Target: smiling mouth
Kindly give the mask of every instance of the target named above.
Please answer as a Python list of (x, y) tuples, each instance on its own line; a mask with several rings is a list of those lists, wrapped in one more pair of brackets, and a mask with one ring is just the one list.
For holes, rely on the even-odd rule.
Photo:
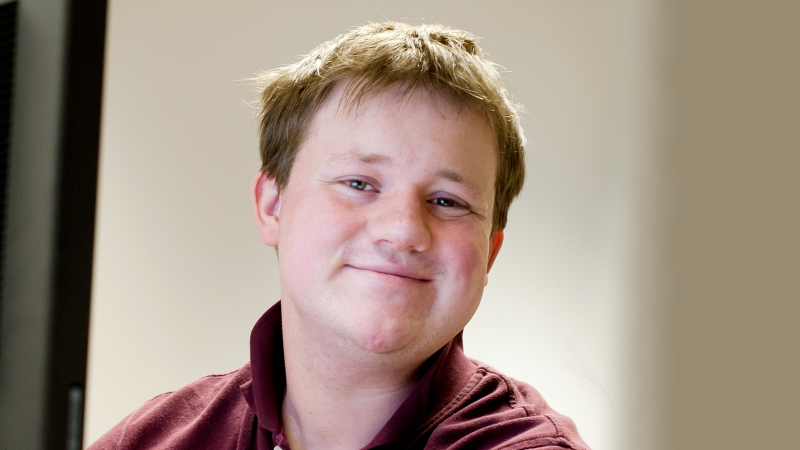
[(350, 265), (346, 265), (346, 266), (357, 270), (376, 273), (382, 275), (390, 276), (409, 280), (423, 283), (427, 283), (433, 280), (422, 277), (416, 274), (410, 273), (406, 271), (397, 269), (378, 268), (364, 267), (358, 267)]

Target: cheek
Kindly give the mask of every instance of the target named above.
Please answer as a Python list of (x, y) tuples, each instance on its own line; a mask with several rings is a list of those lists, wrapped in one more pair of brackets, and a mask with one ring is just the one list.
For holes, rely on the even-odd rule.
[(448, 267), (447, 276), (441, 285), (438, 300), (431, 315), (431, 328), (440, 330), (442, 343), (450, 339), (469, 322), (479, 305), (483, 293), (488, 251), (488, 242), (483, 246), (483, 233), (466, 232), (454, 233), (451, 229), (447, 241), (441, 244), (442, 255)]
[(459, 286), (459, 290), (466, 295), (480, 297), (484, 283), (484, 279), (488, 262), (488, 253), (489, 249), (488, 238), (483, 236), (483, 233), (465, 232), (463, 233), (453, 233), (446, 244), (445, 249), (452, 269), (451, 274), (455, 286)]
[(330, 262), (331, 257), (336, 257), (343, 248), (342, 244), (357, 233), (359, 226), (354, 212), (341, 203), (341, 199), (333, 199), (323, 194), (306, 191), (297, 191), (291, 195), (287, 195), (281, 214), (279, 245), (279, 251), (286, 260), (291, 259), (292, 265), (299, 265), (307, 271)]

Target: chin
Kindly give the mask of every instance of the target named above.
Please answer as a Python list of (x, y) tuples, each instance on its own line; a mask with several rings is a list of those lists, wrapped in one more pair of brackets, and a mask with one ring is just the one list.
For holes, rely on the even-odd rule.
[(366, 351), (378, 355), (398, 355), (402, 354), (414, 360), (424, 360), (434, 353), (452, 339), (461, 329), (437, 329), (427, 322), (391, 321), (384, 317), (375, 319), (367, 323), (362, 323), (355, 332), (350, 335), (354, 337), (356, 345)]
[(371, 317), (362, 317), (356, 328), (352, 333), (358, 346), (369, 352), (379, 354), (389, 354), (401, 352), (414, 346), (417, 331), (424, 328), (424, 324), (410, 323), (406, 320), (385, 315), (380, 315)]

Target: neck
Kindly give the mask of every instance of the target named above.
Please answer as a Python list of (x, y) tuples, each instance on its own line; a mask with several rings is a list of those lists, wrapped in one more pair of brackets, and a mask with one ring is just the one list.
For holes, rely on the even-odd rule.
[(284, 348), (286, 375), (286, 390), (281, 413), (282, 424), (292, 450), (317, 449), (346, 449), (361, 448), (370, 442), (411, 392), (419, 378), (418, 370), (423, 361), (406, 361), (396, 355), (379, 355), (355, 352), (334, 339), (314, 335), (314, 330), (304, 329), (291, 305), (287, 302), (282, 309)]

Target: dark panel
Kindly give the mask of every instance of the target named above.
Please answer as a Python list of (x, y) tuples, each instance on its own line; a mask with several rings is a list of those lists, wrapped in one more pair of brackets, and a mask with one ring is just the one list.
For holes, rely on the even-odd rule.
[[(16, 42), (9, 45), (14, 52), (12, 63), (0, 62), (0, 108), (6, 105), (6, 112), (0, 112), (0, 125), (11, 123), (0, 134), (0, 144), (7, 150), (5, 194), (2, 258), (2, 297), (0, 327), (0, 448), (20, 450), (60, 449), (77, 450), (81, 448), (90, 302), (106, 13), (106, 0), (17, 0), (16, 5)], [(11, 54), (2, 48), (7, 34), (5, 25), (0, 31), (0, 60)], [(13, 6), (0, 0), (0, 24), (5, 23), (2, 11)], [(12, 91), (5, 73), (13, 67), (14, 83)], [(9, 101), (13, 101), (13, 110), (8, 113)]]
[(58, 184), (56, 258), (50, 349), (46, 430), (46, 449), (62, 449), (75, 450), (81, 449), (82, 426), (86, 372), (96, 197), (106, 10), (106, 0), (74, 0), (68, 4), (64, 106), (61, 125), (61, 161)]
[[(16, 30), (17, 8), (16, 2), (0, 5), (0, 234), (0, 292), (0, 326), (2, 322), (3, 301), (2, 292), (3, 254), (5, 235), (6, 190), (8, 175), (8, 155), (10, 132), (11, 101), (13, 86), (13, 71)], [(0, 341), (2, 338), (2, 329), (0, 328)]]

